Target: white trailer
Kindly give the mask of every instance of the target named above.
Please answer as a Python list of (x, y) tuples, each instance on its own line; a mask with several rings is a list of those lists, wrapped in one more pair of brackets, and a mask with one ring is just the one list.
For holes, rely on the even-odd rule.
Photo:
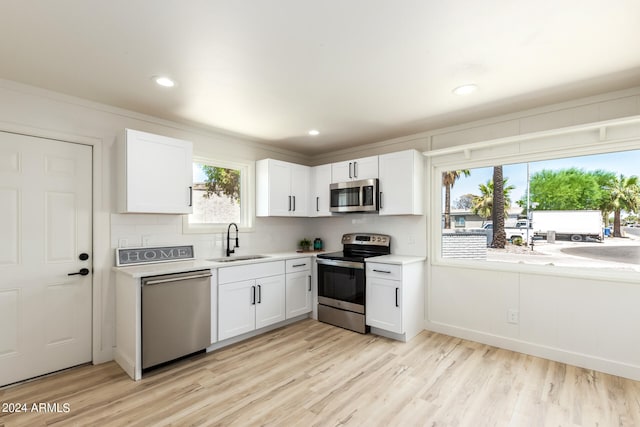
[(550, 211), (532, 211), (532, 225), (535, 236), (547, 239), (549, 232), (555, 232), (555, 238), (559, 240), (570, 240), (575, 242), (591, 240), (597, 240), (601, 241), (603, 237), (603, 222), (601, 212), (596, 210), (574, 210)]

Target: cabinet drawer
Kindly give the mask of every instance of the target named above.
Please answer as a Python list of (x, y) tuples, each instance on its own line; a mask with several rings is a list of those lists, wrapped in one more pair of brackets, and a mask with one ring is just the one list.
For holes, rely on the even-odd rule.
[(291, 272), (310, 270), (311, 268), (311, 257), (305, 257), (303, 258), (298, 258), (286, 260), (286, 273), (293, 273)]
[(393, 280), (402, 280), (402, 265), (391, 264), (373, 263), (366, 262), (366, 277), (375, 277), (388, 279)]
[(274, 262), (269, 262), (241, 265), (243, 266), (224, 267), (218, 269), (218, 283), (221, 284), (236, 282), (284, 274), (285, 270), (285, 266), (283, 261), (272, 261)]

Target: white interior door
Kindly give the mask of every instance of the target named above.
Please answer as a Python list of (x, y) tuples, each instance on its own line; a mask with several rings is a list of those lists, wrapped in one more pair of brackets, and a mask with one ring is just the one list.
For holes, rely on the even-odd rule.
[[(0, 245), (0, 386), (91, 361), (92, 298), (92, 148), (88, 146), (8, 133), (0, 132)], [(86, 275), (76, 274), (83, 268)]]

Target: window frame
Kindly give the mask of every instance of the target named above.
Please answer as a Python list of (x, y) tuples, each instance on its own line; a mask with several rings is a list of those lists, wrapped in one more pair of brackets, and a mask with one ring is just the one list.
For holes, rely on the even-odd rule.
[[(616, 278), (621, 281), (637, 283), (638, 272), (615, 270), (600, 271), (596, 269), (586, 271), (575, 267), (540, 265), (482, 260), (447, 258), (442, 257), (442, 221), (444, 206), (442, 186), (442, 173), (451, 170), (470, 169), (549, 160), (635, 150), (640, 150), (640, 125), (637, 116), (632, 121), (614, 120), (601, 124), (595, 123), (569, 128), (565, 128), (493, 140), (464, 144), (439, 150), (428, 151), (424, 153), (429, 159), (431, 174), (431, 218), (429, 225), (430, 246), (432, 250), (431, 263), (439, 266), (482, 269), (522, 273), (532, 273), (548, 275), (587, 278), (601, 277), (609, 279)], [(610, 138), (602, 138), (603, 131), (607, 127)]]
[[(255, 161), (232, 160), (216, 159), (210, 157), (194, 156), (192, 162), (206, 164), (212, 166), (240, 170), (240, 215), (241, 219), (238, 225), (239, 231), (248, 232), (254, 230), (255, 216)], [(201, 224), (193, 224), (189, 222), (189, 214), (183, 216), (183, 234), (210, 234), (220, 232), (226, 232), (228, 224), (219, 223)]]

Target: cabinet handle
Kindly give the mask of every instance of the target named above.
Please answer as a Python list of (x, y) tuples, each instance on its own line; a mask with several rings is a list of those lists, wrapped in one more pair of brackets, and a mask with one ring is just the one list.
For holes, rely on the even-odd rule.
[(309, 280), (309, 286), (308, 291), (311, 292), (312, 290), (312, 276), (310, 275), (308, 276)]
[(252, 286), (252, 297), (251, 304), (254, 305), (255, 305), (256, 301), (255, 295), (256, 287), (254, 286)]
[(193, 187), (191, 186), (189, 186), (189, 207), (193, 206)]
[(316, 197), (316, 211), (319, 212), (319, 197)]
[(380, 192), (379, 195), (379, 209), (383, 209), (383, 192)]
[(307, 265), (308, 264), (304, 263), (302, 264), (296, 264), (292, 266), (294, 268), (303, 267)]
[(352, 173), (352, 162), (349, 162), (349, 177), (350, 179), (353, 178)]
[(288, 211), (291, 211), (292, 209), (292, 197), (290, 196), (288, 196), (289, 206)]
[(374, 272), (380, 273), (391, 274), (391, 271), (387, 271), (381, 270), (373, 269), (373, 273)]
[(354, 165), (353, 170), (354, 172), (353, 171), (354, 178), (357, 178), (358, 177), (357, 168), (357, 162), (354, 161), (353, 163)]
[(257, 285), (258, 291), (258, 299), (257, 303), (260, 304), (261, 302), (261, 285)]
[(295, 213), (296, 207), (296, 196), (292, 196), (293, 200), (293, 210)]
[(395, 292), (395, 306), (398, 307), (399, 307), (398, 300), (398, 293), (399, 289), (400, 288), (396, 287)]

